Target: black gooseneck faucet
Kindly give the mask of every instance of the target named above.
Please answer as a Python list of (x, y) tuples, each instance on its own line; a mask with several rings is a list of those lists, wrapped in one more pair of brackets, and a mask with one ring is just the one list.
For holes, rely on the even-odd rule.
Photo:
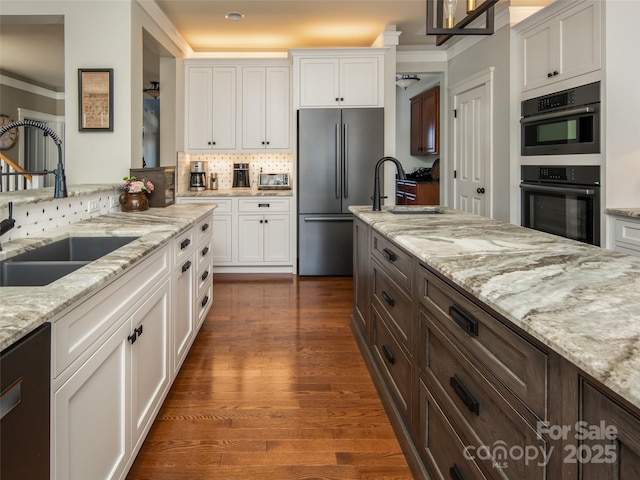
[(387, 161), (391, 161), (396, 164), (397, 176), (400, 179), (405, 179), (405, 173), (399, 161), (394, 157), (389, 156), (385, 156), (378, 161), (375, 167), (374, 187), (373, 202), (373, 211), (380, 211), (381, 209), (380, 177), (380, 168), (383, 163)]
[[(13, 216), (13, 202), (8, 202), (8, 218), (1, 221), (0, 224), (0, 236), (4, 234), (13, 228), (14, 228), (16, 222)], [(2, 251), (2, 246), (0, 242), (0, 251)]]
[(51, 171), (47, 170), (31, 172), (14, 172), (0, 173), (1, 176), (26, 175), (24, 174), (37, 175), (54, 173), (55, 177), (54, 198), (63, 198), (67, 197), (67, 189), (66, 180), (62, 158), (62, 150), (61, 146), (62, 142), (56, 132), (42, 123), (32, 120), (27, 119), (25, 120), (15, 121), (0, 128), (0, 137), (9, 131), (17, 127), (24, 126), (29, 126), (38, 128), (44, 132), (45, 136), (50, 136), (57, 146), (58, 152), (58, 162), (55, 170)]

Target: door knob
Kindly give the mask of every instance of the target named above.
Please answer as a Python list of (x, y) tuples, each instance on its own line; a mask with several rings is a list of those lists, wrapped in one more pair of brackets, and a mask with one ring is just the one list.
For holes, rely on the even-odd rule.
[(477, 193), (480, 194), (484, 194), (485, 192), (485, 191), (484, 187), (478, 187), (477, 189)]

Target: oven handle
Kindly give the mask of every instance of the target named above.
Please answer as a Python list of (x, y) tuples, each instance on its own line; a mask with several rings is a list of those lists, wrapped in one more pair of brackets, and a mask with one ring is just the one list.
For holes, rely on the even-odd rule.
[(525, 124), (559, 118), (587, 113), (591, 113), (595, 112), (595, 108), (591, 106), (586, 106), (565, 110), (532, 116), (524, 117), (520, 120), (520, 124)]
[(583, 188), (559, 187), (555, 186), (543, 185), (534, 185), (522, 183), (521, 182), (520, 187), (523, 190), (552, 193), (574, 194), (581, 195), (591, 196), (595, 195), (595, 189)]

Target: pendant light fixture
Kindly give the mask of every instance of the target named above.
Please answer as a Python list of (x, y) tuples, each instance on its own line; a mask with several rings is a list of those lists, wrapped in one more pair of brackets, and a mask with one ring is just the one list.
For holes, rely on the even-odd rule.
[(147, 88), (143, 89), (143, 92), (155, 99), (156, 99), (160, 96), (159, 82), (152, 81), (151, 84), (151, 88)]
[(397, 75), (396, 78), (396, 85), (401, 88), (404, 88), (405, 90), (409, 87), (420, 81), (420, 78), (416, 75)]
[[(492, 35), (494, 32), (494, 7), (498, 0), (485, 0), (478, 5), (477, 0), (466, 0), (466, 11), (467, 15), (456, 23), (456, 13), (458, 0), (427, 0), (427, 20), (426, 31), (427, 35), (437, 35), (436, 41), (436, 45), (440, 46), (455, 35)], [(485, 27), (466, 27), (472, 22), (484, 14), (485, 16)]]

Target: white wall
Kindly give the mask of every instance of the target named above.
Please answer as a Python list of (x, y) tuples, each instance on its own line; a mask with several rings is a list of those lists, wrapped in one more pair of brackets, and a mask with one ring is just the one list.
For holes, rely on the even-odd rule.
[(605, 4), (605, 56), (604, 123), (603, 134), (606, 138), (604, 164), (605, 197), (602, 205), (607, 208), (640, 206), (640, 95), (637, 81), (640, 77), (640, 62), (635, 47), (640, 40), (640, 31), (637, 26), (637, 20), (640, 16), (640, 1), (608, 0)]
[[(492, 179), (493, 211), (489, 214), (494, 219), (510, 222), (510, 172), (512, 168), (516, 168), (514, 162), (518, 159), (511, 159), (510, 150), (510, 106), (512, 101), (510, 82), (510, 31), (508, 27), (503, 27), (492, 35), (485, 37), (478, 43), (449, 60), (449, 74), (448, 85), (454, 85), (490, 67), (494, 67), (493, 112), (494, 117), (493, 134), (493, 157)], [(449, 95), (449, 92), (441, 92), (441, 94)]]

